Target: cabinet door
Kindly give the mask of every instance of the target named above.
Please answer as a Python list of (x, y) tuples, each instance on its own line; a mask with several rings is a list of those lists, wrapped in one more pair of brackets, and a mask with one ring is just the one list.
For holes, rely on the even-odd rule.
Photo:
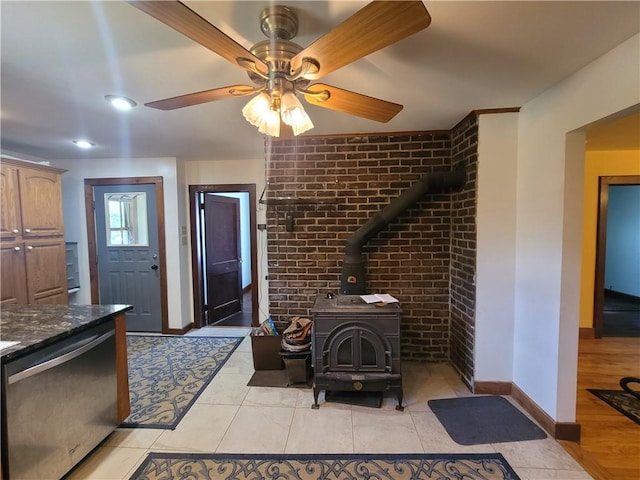
[(15, 237), (21, 234), (21, 227), (19, 201), (18, 178), (17, 168), (13, 166), (2, 164), (0, 167), (0, 238), (6, 239)]
[(60, 236), (64, 234), (61, 182), (60, 174), (37, 169), (22, 168), (19, 172), (20, 199), (22, 218), (23, 238), (45, 236)]
[(68, 304), (68, 297), (66, 275), (65, 244), (63, 239), (55, 239), (48, 241), (44, 240), (30, 241), (25, 241), (25, 260), (27, 276), (27, 286), (29, 304)]
[(0, 245), (0, 304), (28, 304), (25, 268), (25, 253), (23, 244), (9, 243), (4, 243)]

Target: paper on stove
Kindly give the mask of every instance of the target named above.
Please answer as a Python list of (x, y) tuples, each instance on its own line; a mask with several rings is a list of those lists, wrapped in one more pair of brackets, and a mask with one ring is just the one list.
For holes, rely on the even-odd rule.
[(388, 294), (373, 294), (369, 295), (363, 295), (359, 297), (368, 304), (375, 303), (393, 303), (400, 302), (396, 298)]

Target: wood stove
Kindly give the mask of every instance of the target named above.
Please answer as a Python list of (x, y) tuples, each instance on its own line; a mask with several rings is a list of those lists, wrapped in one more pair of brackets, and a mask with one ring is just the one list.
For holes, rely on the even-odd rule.
[(386, 304), (382, 306), (366, 303), (357, 295), (318, 296), (311, 312), (313, 316), (312, 339), (312, 365), (314, 369), (314, 381), (313, 385), (314, 399), (313, 408), (318, 409), (318, 396), (321, 390), (340, 391), (388, 391), (396, 394), (398, 401), (397, 410), (403, 410), (402, 402), (403, 398), (400, 358), (400, 329), (401, 309), (398, 303)]

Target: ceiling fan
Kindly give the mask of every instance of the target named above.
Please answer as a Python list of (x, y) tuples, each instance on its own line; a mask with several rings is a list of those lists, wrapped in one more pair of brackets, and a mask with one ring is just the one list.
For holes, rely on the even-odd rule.
[(373, 1), (336, 27), (305, 48), (291, 41), (297, 33), (298, 21), (294, 11), (289, 7), (278, 5), (266, 7), (260, 15), (260, 28), (268, 39), (257, 43), (248, 50), (182, 3), (178, 1), (128, 1), (130, 4), (247, 71), (253, 85), (232, 85), (150, 102), (146, 106), (163, 110), (170, 110), (224, 99), (256, 94), (243, 110), (244, 117), (264, 134), (278, 137), (282, 126), (296, 135), (314, 127), (296, 95), (301, 94), (308, 103), (380, 122), (389, 122), (404, 106), (322, 83), (310, 83), (329, 73), (371, 53), (381, 49), (427, 27), (432, 20), (422, 1)]

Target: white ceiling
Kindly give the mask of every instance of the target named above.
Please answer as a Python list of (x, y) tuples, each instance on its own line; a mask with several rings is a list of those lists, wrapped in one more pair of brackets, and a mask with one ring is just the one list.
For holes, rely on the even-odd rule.
[[(72, 158), (161, 157), (221, 159), (261, 158), (265, 139), (242, 117), (241, 110), (248, 98), (231, 99), (166, 112), (145, 107), (143, 103), (183, 94), (250, 81), (243, 70), (122, 1), (0, 1), (1, 31), (1, 132), (2, 151), (45, 159)], [(316, 126), (309, 135), (449, 129), (473, 109), (518, 107), (640, 31), (640, 1), (533, 2), (487, 1), (424, 1), (432, 17), (431, 27), (322, 78), (323, 82), (404, 105), (404, 109), (388, 125), (309, 105), (307, 110)], [(184, 2), (246, 48), (265, 38), (259, 30), (259, 12), (271, 2), (188, 1)], [(368, 3), (334, 1), (276, 2), (293, 7), (301, 22), (296, 42), (304, 47)], [(138, 102), (138, 107), (127, 114), (116, 112), (104, 101), (105, 94), (123, 94)], [(97, 145), (92, 151), (79, 151), (70, 141), (83, 136)]]

